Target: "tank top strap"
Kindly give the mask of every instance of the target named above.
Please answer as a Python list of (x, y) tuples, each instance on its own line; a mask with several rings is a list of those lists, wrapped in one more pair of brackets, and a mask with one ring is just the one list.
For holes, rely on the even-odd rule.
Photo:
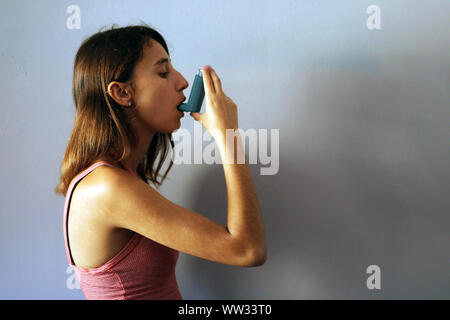
[(126, 163), (120, 162), (119, 163), (120, 165), (133, 175), (136, 176), (136, 174), (126, 165), (124, 164)]

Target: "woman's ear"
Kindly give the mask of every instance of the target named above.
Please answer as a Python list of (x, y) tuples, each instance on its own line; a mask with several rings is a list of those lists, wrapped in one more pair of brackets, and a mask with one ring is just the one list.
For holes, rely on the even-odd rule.
[(130, 85), (124, 83), (116, 82), (118, 81), (113, 81), (108, 85), (107, 92), (111, 98), (115, 100), (119, 105), (126, 107), (132, 106), (133, 102), (132, 101), (133, 91)]

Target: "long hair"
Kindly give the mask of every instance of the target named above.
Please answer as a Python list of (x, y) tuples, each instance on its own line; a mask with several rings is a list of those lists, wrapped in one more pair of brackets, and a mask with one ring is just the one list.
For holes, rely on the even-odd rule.
[[(111, 81), (126, 82), (130, 80), (135, 66), (143, 56), (144, 45), (151, 43), (150, 39), (157, 41), (169, 53), (166, 43), (161, 34), (146, 24), (118, 28), (114, 24), (110, 29), (98, 32), (83, 41), (75, 57), (72, 90), (76, 113), (74, 125), (68, 143), (60, 169), (60, 181), (54, 192), (65, 196), (72, 180), (77, 174), (88, 167), (97, 159), (102, 159), (117, 163), (128, 157), (138, 144), (138, 138), (130, 123), (130, 116), (135, 110), (127, 111), (107, 94), (107, 86)], [(174, 148), (172, 133), (161, 133), (157, 132), (153, 137), (145, 155), (138, 167), (137, 171), (146, 181), (150, 180), (157, 188), (162, 184), (173, 164), (173, 151), (169, 166), (164, 175), (158, 174), (169, 151), (169, 145)], [(159, 154), (160, 161), (154, 165)], [(163, 177), (159, 182), (157, 177)]]

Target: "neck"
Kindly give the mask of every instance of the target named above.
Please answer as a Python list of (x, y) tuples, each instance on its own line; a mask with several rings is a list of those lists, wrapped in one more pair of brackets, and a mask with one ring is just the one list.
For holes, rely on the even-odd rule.
[(138, 144), (135, 150), (133, 150), (130, 156), (123, 160), (122, 161), (125, 165), (129, 167), (136, 175), (137, 173), (137, 168), (144, 158), (147, 152), (149, 146), (151, 142), (154, 135), (154, 133), (149, 133), (144, 136), (145, 135), (140, 135), (138, 140)]

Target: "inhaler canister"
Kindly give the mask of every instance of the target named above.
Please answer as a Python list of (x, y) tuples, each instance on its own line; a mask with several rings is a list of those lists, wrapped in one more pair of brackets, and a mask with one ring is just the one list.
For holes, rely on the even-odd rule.
[(204, 97), (205, 94), (203, 82), (202, 71), (200, 68), (198, 72), (195, 76), (188, 101), (187, 103), (182, 103), (178, 106), (178, 110), (185, 112), (200, 112)]

